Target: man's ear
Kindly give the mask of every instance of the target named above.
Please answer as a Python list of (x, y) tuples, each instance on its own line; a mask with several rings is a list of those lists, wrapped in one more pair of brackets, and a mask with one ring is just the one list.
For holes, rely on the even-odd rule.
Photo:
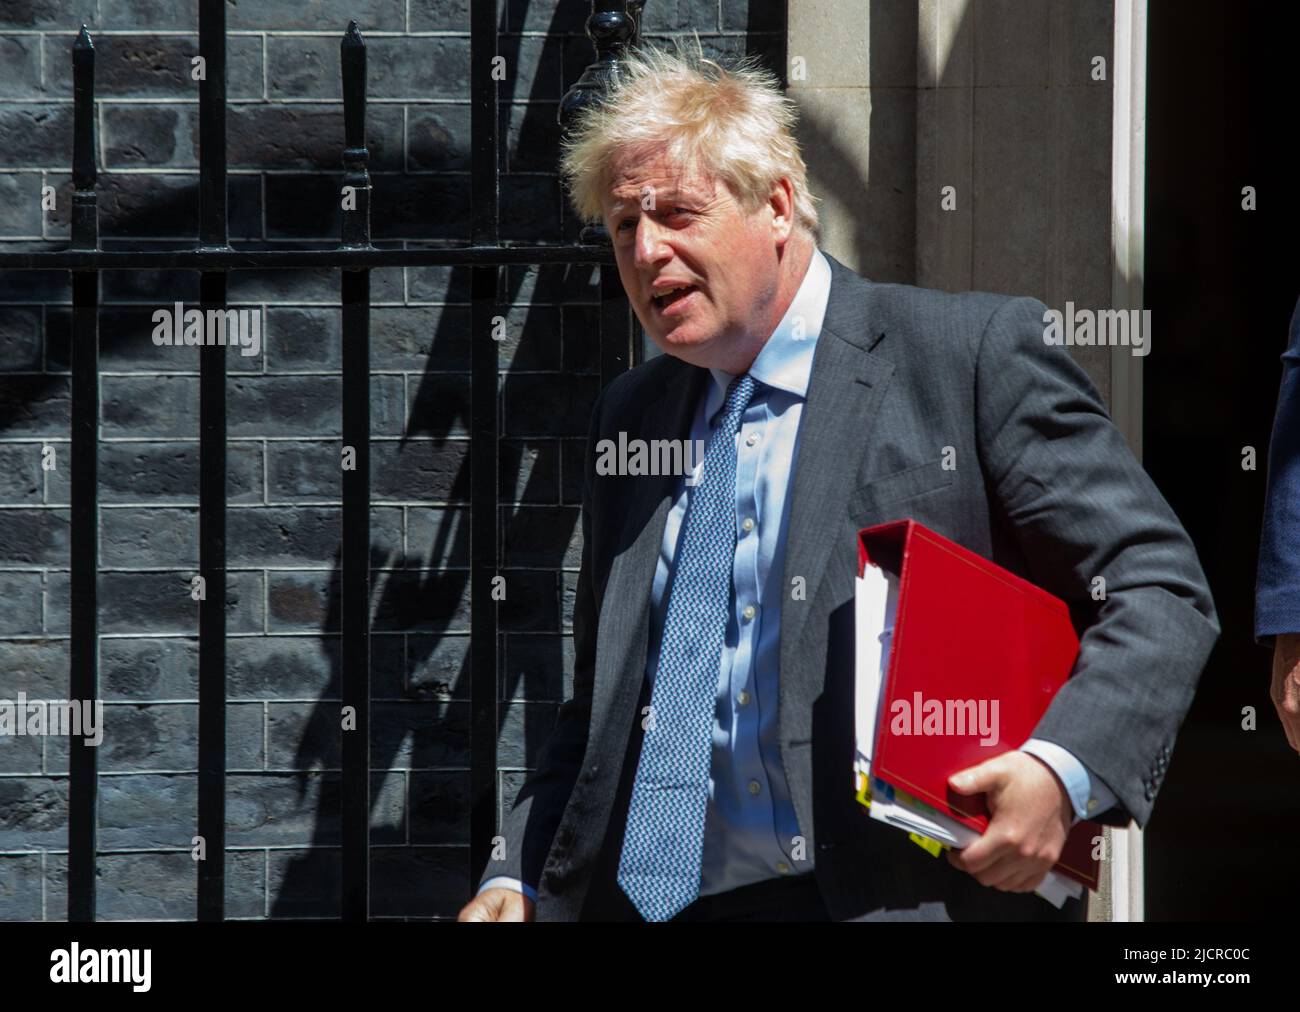
[(794, 221), (794, 200), (793, 187), (788, 177), (782, 177), (773, 183), (769, 196), (768, 205), (773, 213), (772, 227), (776, 241), (782, 243), (788, 240), (793, 231)]

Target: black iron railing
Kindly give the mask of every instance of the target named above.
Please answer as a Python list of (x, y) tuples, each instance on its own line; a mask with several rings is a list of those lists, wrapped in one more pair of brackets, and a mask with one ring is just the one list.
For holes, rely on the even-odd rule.
[[(197, 247), (164, 251), (99, 250), (96, 189), (93, 40), (84, 25), (73, 44), (75, 102), (71, 241), (65, 249), (0, 251), (0, 270), (69, 270), (73, 287), (71, 371), (71, 699), (99, 698), (97, 597), (99, 280), (101, 271), (198, 270), (202, 310), (225, 308), (230, 271), (322, 267), (340, 269), (342, 313), (342, 444), (354, 451), (355, 468), (343, 470), (341, 580), (341, 702), (356, 729), (342, 735), (342, 919), (365, 920), (369, 914), (370, 638), (370, 372), (369, 349), (370, 270), (383, 267), (445, 265), (471, 267), (471, 444), (497, 446), (498, 354), (491, 321), (499, 311), (500, 268), (517, 264), (601, 264), (600, 367), (602, 385), (640, 358), (636, 329), (603, 232), (587, 229), (577, 245), (501, 246), (499, 239), (497, 86), (491, 63), (498, 50), (495, 3), (471, 3), (472, 244), (461, 248), (375, 249), (370, 242), (370, 182), (366, 141), (366, 45), (354, 20), (340, 42), (344, 113), (343, 184), (351, 198), (344, 206), (341, 243), (333, 249), (231, 248), (227, 231), (225, 0), (199, 0), (199, 47), (206, 71), (200, 86), (200, 233)], [(207, 856), (198, 862), (197, 919), (218, 921), (224, 917), (226, 758), (226, 347), (205, 343), (200, 350), (199, 572), (206, 586), (199, 605), (198, 832)], [(492, 582), (501, 565), (497, 533), (498, 453), (473, 452), (471, 462), (471, 878), (475, 881), (488, 861), (497, 818), (498, 617)], [(68, 919), (81, 922), (95, 919), (97, 775), (96, 749), (70, 748)], [(642, 0), (593, 0), (588, 29), (598, 57), (560, 106), (566, 118), (608, 86), (623, 48), (636, 42)]]

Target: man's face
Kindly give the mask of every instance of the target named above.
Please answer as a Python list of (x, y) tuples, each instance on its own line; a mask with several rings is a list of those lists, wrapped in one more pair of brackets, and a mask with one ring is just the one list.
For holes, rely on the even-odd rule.
[(721, 365), (733, 356), (737, 343), (765, 341), (776, 321), (769, 322), (779, 279), (779, 248), (790, 230), (775, 221), (773, 207), (767, 203), (750, 212), (743, 208), (726, 184), (696, 175), (686, 175), (664, 152), (644, 158), (616, 157), (610, 166), (603, 200), (605, 224), (612, 237), (622, 283), (645, 330), (663, 351), (700, 366)]

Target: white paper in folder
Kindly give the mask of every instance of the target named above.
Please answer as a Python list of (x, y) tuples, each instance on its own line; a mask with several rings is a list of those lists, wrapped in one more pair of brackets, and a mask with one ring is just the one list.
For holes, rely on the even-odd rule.
[(856, 768), (867, 774), (873, 755), (876, 721), (888, 658), (888, 647), (892, 635), (897, 602), (897, 578), (876, 566), (866, 565), (862, 576), (856, 579), (855, 606), (855, 729), (857, 759)]

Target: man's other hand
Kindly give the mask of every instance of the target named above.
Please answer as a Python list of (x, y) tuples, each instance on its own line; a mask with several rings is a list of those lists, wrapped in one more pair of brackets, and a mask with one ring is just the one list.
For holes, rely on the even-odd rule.
[(1300, 633), (1276, 635), (1273, 658), (1272, 679), (1270, 695), (1282, 723), (1289, 745), (1300, 753)]
[(507, 888), (489, 888), (474, 898), (459, 912), (458, 921), (508, 921), (521, 922), (534, 920), (535, 903), (522, 893), (516, 890)]
[(954, 774), (948, 781), (956, 792), (963, 795), (986, 793), (991, 817), (984, 835), (963, 850), (949, 849), (948, 863), (973, 875), (981, 884), (1009, 892), (1030, 892), (1038, 887), (1059, 857), (1075, 817), (1068, 793), (1049, 767), (1037, 758), (1021, 751), (1011, 751)]

